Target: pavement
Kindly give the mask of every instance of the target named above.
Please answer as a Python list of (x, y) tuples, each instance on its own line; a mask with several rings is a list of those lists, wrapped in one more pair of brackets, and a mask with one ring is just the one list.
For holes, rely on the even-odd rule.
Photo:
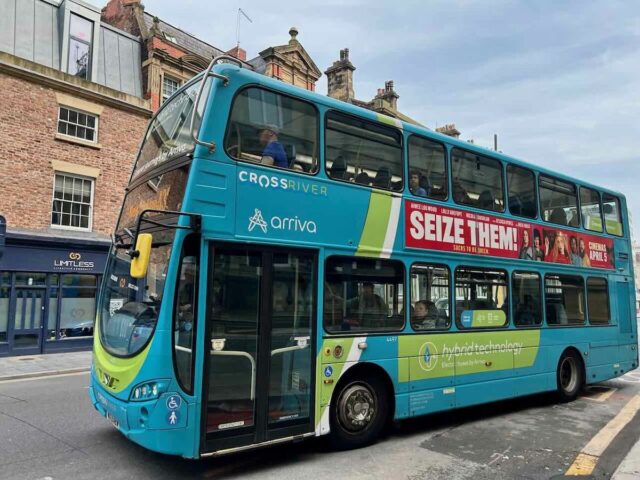
[(0, 357), (0, 382), (15, 379), (72, 373), (86, 371), (90, 371), (92, 351), (82, 351), (80, 352), (74, 352), (38, 355), (33, 355), (6, 357)]
[(638, 480), (640, 477), (640, 440), (638, 440), (629, 452), (613, 475), (611, 480)]

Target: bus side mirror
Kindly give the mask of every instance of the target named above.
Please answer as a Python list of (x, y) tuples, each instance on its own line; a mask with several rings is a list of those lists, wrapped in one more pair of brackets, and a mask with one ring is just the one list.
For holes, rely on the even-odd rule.
[(132, 252), (132, 260), (130, 268), (130, 274), (132, 278), (144, 278), (146, 275), (149, 263), (153, 239), (152, 234), (147, 233), (143, 233), (138, 235), (134, 252)]

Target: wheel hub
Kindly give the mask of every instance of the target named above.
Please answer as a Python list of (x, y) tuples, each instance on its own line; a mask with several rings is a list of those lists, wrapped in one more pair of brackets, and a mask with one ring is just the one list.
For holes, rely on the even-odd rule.
[(376, 404), (375, 395), (366, 387), (362, 385), (355, 385), (345, 390), (339, 401), (338, 408), (338, 414), (341, 424), (348, 430), (354, 432), (359, 432), (367, 428), (375, 416), (376, 410)]

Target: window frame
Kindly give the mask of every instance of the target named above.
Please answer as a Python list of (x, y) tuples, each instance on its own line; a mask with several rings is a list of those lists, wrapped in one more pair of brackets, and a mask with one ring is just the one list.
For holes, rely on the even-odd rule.
[[(318, 296), (317, 301), (322, 301), (322, 329), (325, 334), (333, 337), (356, 336), (361, 336), (361, 334), (366, 334), (366, 336), (377, 336), (386, 335), (403, 332), (406, 328), (407, 324), (407, 313), (405, 308), (403, 308), (402, 319), (402, 325), (395, 329), (391, 329), (375, 331), (359, 330), (339, 331), (333, 332), (327, 328), (324, 319), (325, 313), (324, 308), (325, 292), (324, 285), (326, 281), (327, 269), (326, 267), (328, 262), (333, 259), (340, 259), (352, 261), (364, 260), (371, 261), (378, 261), (396, 263), (400, 265), (402, 269), (402, 280), (403, 294), (406, 300), (407, 284), (407, 269), (403, 261), (397, 259), (370, 257), (360, 257), (340, 254), (326, 256), (324, 260), (322, 275), (323, 274), (322, 280), (323, 292), (322, 297)], [(405, 307), (405, 301), (398, 304)], [(318, 286), (320, 281), (318, 277)]]
[[(581, 219), (581, 225), (583, 229), (590, 232), (603, 233), (605, 232), (605, 224), (603, 216), (602, 196), (601, 192), (596, 189), (580, 185), (579, 188), (579, 204)], [(597, 194), (598, 198), (599, 210), (599, 216), (601, 223), (601, 229), (597, 230), (588, 228), (585, 224), (587, 218), (582, 212), (582, 190), (588, 190)]]
[[(176, 93), (180, 90), (182, 86), (182, 82), (174, 77), (163, 73), (162, 76), (162, 93), (161, 91), (162, 105), (168, 100)], [(165, 95), (165, 81), (173, 82), (177, 85), (173, 92), (169, 95)]]
[[(521, 218), (526, 218), (536, 220), (538, 218), (540, 211), (538, 199), (538, 179), (535, 171), (532, 169), (512, 163), (507, 163), (505, 168), (506, 198), (506, 202), (508, 206), (508, 214)], [(510, 167), (517, 169), (526, 171), (532, 174), (533, 178), (533, 196), (535, 212), (534, 216), (530, 216), (513, 213), (511, 209), (510, 197), (510, 192), (509, 171)]]
[[(337, 109), (330, 109), (324, 112), (323, 131), (323, 138), (324, 170), (325, 174), (329, 180), (369, 189), (375, 189), (397, 194), (402, 195), (406, 187), (405, 169), (408, 162), (405, 156), (405, 144), (403, 132), (396, 127), (373, 120), (372, 120)], [(332, 177), (329, 172), (326, 160), (327, 156), (328, 143), (326, 139), (327, 135), (329, 117), (331, 113), (336, 113), (340, 116), (370, 124), (378, 128), (385, 130), (393, 131), (399, 137), (399, 143), (398, 148), (400, 152), (400, 163), (402, 176), (401, 181), (401, 185), (398, 190), (388, 189), (358, 183)], [(392, 145), (349, 133), (349, 135), (365, 140), (390, 146)]]
[(464, 159), (467, 161), (466, 154), (470, 154), (488, 161), (496, 162), (500, 167), (500, 185), (502, 192), (502, 210), (491, 210), (479, 207), (479, 206), (468, 204), (458, 202), (455, 198), (454, 191), (455, 187), (454, 186), (455, 180), (453, 176), (453, 166), (452, 164), (450, 169), (451, 187), (451, 197), (456, 205), (459, 205), (465, 208), (474, 208), (484, 212), (503, 213), (503, 214), (507, 212), (507, 204), (508, 200), (506, 197), (507, 191), (505, 188), (505, 176), (504, 163), (500, 160), (496, 158), (469, 150), (453, 145), (449, 153), (449, 161), (453, 164), (454, 158), (454, 152), (457, 150), (465, 154)]
[[(602, 211), (603, 221), (603, 225), (604, 231), (608, 234), (619, 238), (624, 237), (625, 230), (624, 227), (622, 208), (622, 203), (619, 196), (611, 193), (606, 192), (602, 192), (600, 196), (601, 200)], [(611, 197), (616, 203), (618, 212), (618, 216), (620, 225), (620, 234), (609, 232), (606, 222), (606, 213), (604, 212), (605, 196)]]
[[(223, 138), (223, 150), (226, 156), (235, 163), (239, 162), (243, 164), (263, 167), (272, 170), (282, 172), (288, 172), (292, 174), (299, 174), (310, 177), (316, 177), (320, 170), (322, 149), (321, 140), (321, 130), (322, 116), (318, 107), (315, 103), (302, 98), (298, 96), (288, 94), (273, 88), (259, 84), (252, 83), (244, 86), (235, 92), (230, 102), (228, 112), (226, 126)], [(243, 91), (254, 88), (280, 95), (306, 104), (312, 106), (315, 113), (316, 123), (316, 136), (317, 156), (316, 167), (313, 172), (306, 172), (287, 168), (279, 167), (275, 165), (266, 165), (237, 158), (229, 153), (226, 140), (229, 134), (232, 124), (231, 120), (234, 106), (238, 97)]]
[[(581, 207), (579, 199), (579, 190), (578, 185), (574, 182), (563, 179), (556, 176), (545, 174), (547, 173), (539, 173), (538, 178), (538, 198), (540, 218), (544, 222), (548, 224), (576, 229), (580, 229), (582, 222)], [(544, 209), (542, 205), (542, 196), (540, 192), (542, 185), (541, 177), (571, 185), (573, 186), (576, 209), (578, 217), (577, 225), (572, 225), (553, 222), (544, 218)], [(550, 190), (550, 188), (544, 187)]]
[[(611, 308), (611, 297), (609, 289), (609, 283), (607, 277), (595, 276), (587, 276), (585, 284), (586, 299), (587, 309), (587, 326), (604, 327), (608, 327), (613, 325), (612, 321)], [(591, 317), (589, 305), (589, 280), (599, 280), (604, 281), (607, 301), (606, 305), (607, 307), (608, 318), (606, 322), (598, 322), (594, 323), (591, 321)]]
[[(58, 113), (56, 125), (56, 135), (69, 139), (75, 142), (93, 145), (98, 145), (100, 115), (75, 108), (62, 104), (58, 104)], [(72, 125), (86, 129), (90, 129), (94, 131), (94, 139), (90, 140), (82, 137), (59, 132), (60, 122), (63, 122), (67, 125)], [(61, 119), (61, 109), (66, 109), (68, 113), (73, 112), (77, 114), (83, 114), (89, 117), (93, 117), (95, 122), (94, 128), (77, 123), (73, 123), (68, 120)]]
[[(78, 77), (89, 81), (93, 81), (93, 73), (92, 64), (94, 55), (93, 48), (93, 41), (96, 27), (95, 22), (77, 13), (78, 12), (70, 12), (68, 27), (67, 50), (67, 73), (75, 77), (79, 75), (70, 72), (71, 58), (71, 40), (87, 45), (88, 49), (87, 72), (86, 77)], [(71, 30), (71, 23), (73, 15), (90, 23), (91, 25), (91, 29), (90, 42), (72, 35)]]
[[(452, 183), (450, 177), (450, 168), (449, 164), (450, 160), (450, 150), (445, 143), (417, 134), (412, 133), (407, 137), (406, 148), (407, 180), (405, 182), (405, 191), (409, 193), (411, 196), (417, 199), (433, 200), (437, 201), (446, 202), (451, 198), (451, 187)], [(444, 153), (444, 171), (446, 191), (446, 196), (442, 199), (432, 197), (428, 195), (425, 197), (414, 195), (409, 189), (409, 183), (412, 169), (410, 149), (411, 145), (411, 141), (414, 137), (437, 144), (443, 147)]]
[[(540, 329), (545, 323), (546, 316), (544, 307), (545, 303), (544, 294), (543, 276), (540, 271), (524, 270), (513, 270), (511, 273), (511, 311), (510, 311), (513, 322), (512, 323), (515, 328), (520, 329)], [(515, 275), (519, 274), (538, 275), (539, 298), (538, 307), (539, 305), (540, 318), (540, 322), (533, 325), (521, 325), (517, 324), (515, 319), (516, 305), (515, 303), (516, 299), (513, 293), (515, 289), (514, 286)]]
[[(190, 395), (194, 394), (195, 374), (195, 364), (197, 344), (199, 338), (197, 334), (200, 293), (200, 276), (202, 272), (202, 255), (199, 234), (192, 233), (185, 236), (182, 241), (179, 263), (177, 271), (177, 277), (173, 293), (172, 312), (171, 339), (172, 353), (172, 365), (175, 377), (180, 388), (186, 393)], [(194, 283), (195, 302), (193, 308), (193, 318), (191, 348), (191, 376), (190, 381), (191, 385), (190, 389), (185, 388), (182, 378), (179, 373), (176, 354), (175, 321), (177, 318), (176, 312), (178, 308), (179, 298), (179, 292), (182, 285), (180, 278), (184, 261), (186, 249), (185, 247), (192, 247), (197, 260), (197, 272)]]
[[(545, 272), (543, 282), (544, 303), (545, 307), (544, 317), (545, 325), (550, 328), (569, 328), (584, 327), (588, 325), (588, 318), (586, 294), (586, 288), (584, 276), (578, 274), (566, 273)], [(546, 313), (547, 299), (547, 291), (546, 281), (548, 276), (567, 277), (577, 278), (581, 280), (583, 296), (582, 301), (582, 306), (584, 314), (584, 318), (582, 323), (552, 324), (548, 323), (548, 318)], [(563, 287), (552, 286), (549, 288), (561, 288)]]
[[(96, 179), (89, 177), (65, 172), (55, 171), (53, 177), (53, 186), (52, 191), (51, 206), (50, 210), (51, 218), (49, 223), (51, 228), (65, 230), (91, 232), (93, 229), (93, 217), (95, 202), (95, 187)], [(55, 199), (56, 187), (56, 177), (59, 175), (65, 177), (77, 178), (83, 180), (90, 181), (91, 185), (89, 211), (88, 228), (63, 225), (53, 223), (53, 207), (54, 201), (58, 200), (68, 202), (74, 202), (73, 200)], [(81, 205), (84, 204), (80, 202)]]
[[(511, 302), (510, 297), (512, 297), (510, 289), (510, 279), (509, 272), (503, 268), (493, 268), (481, 266), (464, 265), (457, 265), (454, 271), (453, 288), (453, 295), (456, 299), (453, 304), (453, 314), (452, 323), (455, 322), (458, 331), (482, 331), (505, 330), (510, 328), (511, 324)], [(505, 315), (505, 323), (501, 326), (475, 327), (464, 327), (457, 317), (457, 299), (456, 295), (457, 283), (457, 274), (459, 269), (471, 269), (489, 271), (494, 271), (504, 273), (505, 277), (505, 284), (507, 291), (507, 300), (506, 302), (508, 310)]]
[[(441, 327), (437, 328), (420, 330), (414, 328), (409, 309), (409, 323), (414, 333), (423, 334), (426, 332), (441, 332), (450, 331), (453, 324), (452, 313), (453, 313), (451, 296), (452, 284), (451, 280), (452, 280), (451, 268), (446, 264), (433, 263), (418, 261), (414, 261), (409, 268), (409, 280), (408, 284), (409, 296), (408, 294), (409, 307), (411, 307), (411, 302), (413, 298), (413, 290), (411, 284), (411, 277), (414, 267), (419, 266), (417, 267), (424, 266), (429, 267), (442, 268), (447, 271), (448, 279), (448, 299), (449, 319), (449, 323), (447, 327)], [(405, 313), (405, 320), (407, 316)]]

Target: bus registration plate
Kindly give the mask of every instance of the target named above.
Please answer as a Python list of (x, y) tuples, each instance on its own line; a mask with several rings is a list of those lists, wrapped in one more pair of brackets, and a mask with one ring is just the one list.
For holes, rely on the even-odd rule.
[(119, 428), (119, 423), (116, 417), (112, 414), (108, 412), (107, 411), (106, 417), (107, 415), (107, 418), (112, 424), (115, 428)]

